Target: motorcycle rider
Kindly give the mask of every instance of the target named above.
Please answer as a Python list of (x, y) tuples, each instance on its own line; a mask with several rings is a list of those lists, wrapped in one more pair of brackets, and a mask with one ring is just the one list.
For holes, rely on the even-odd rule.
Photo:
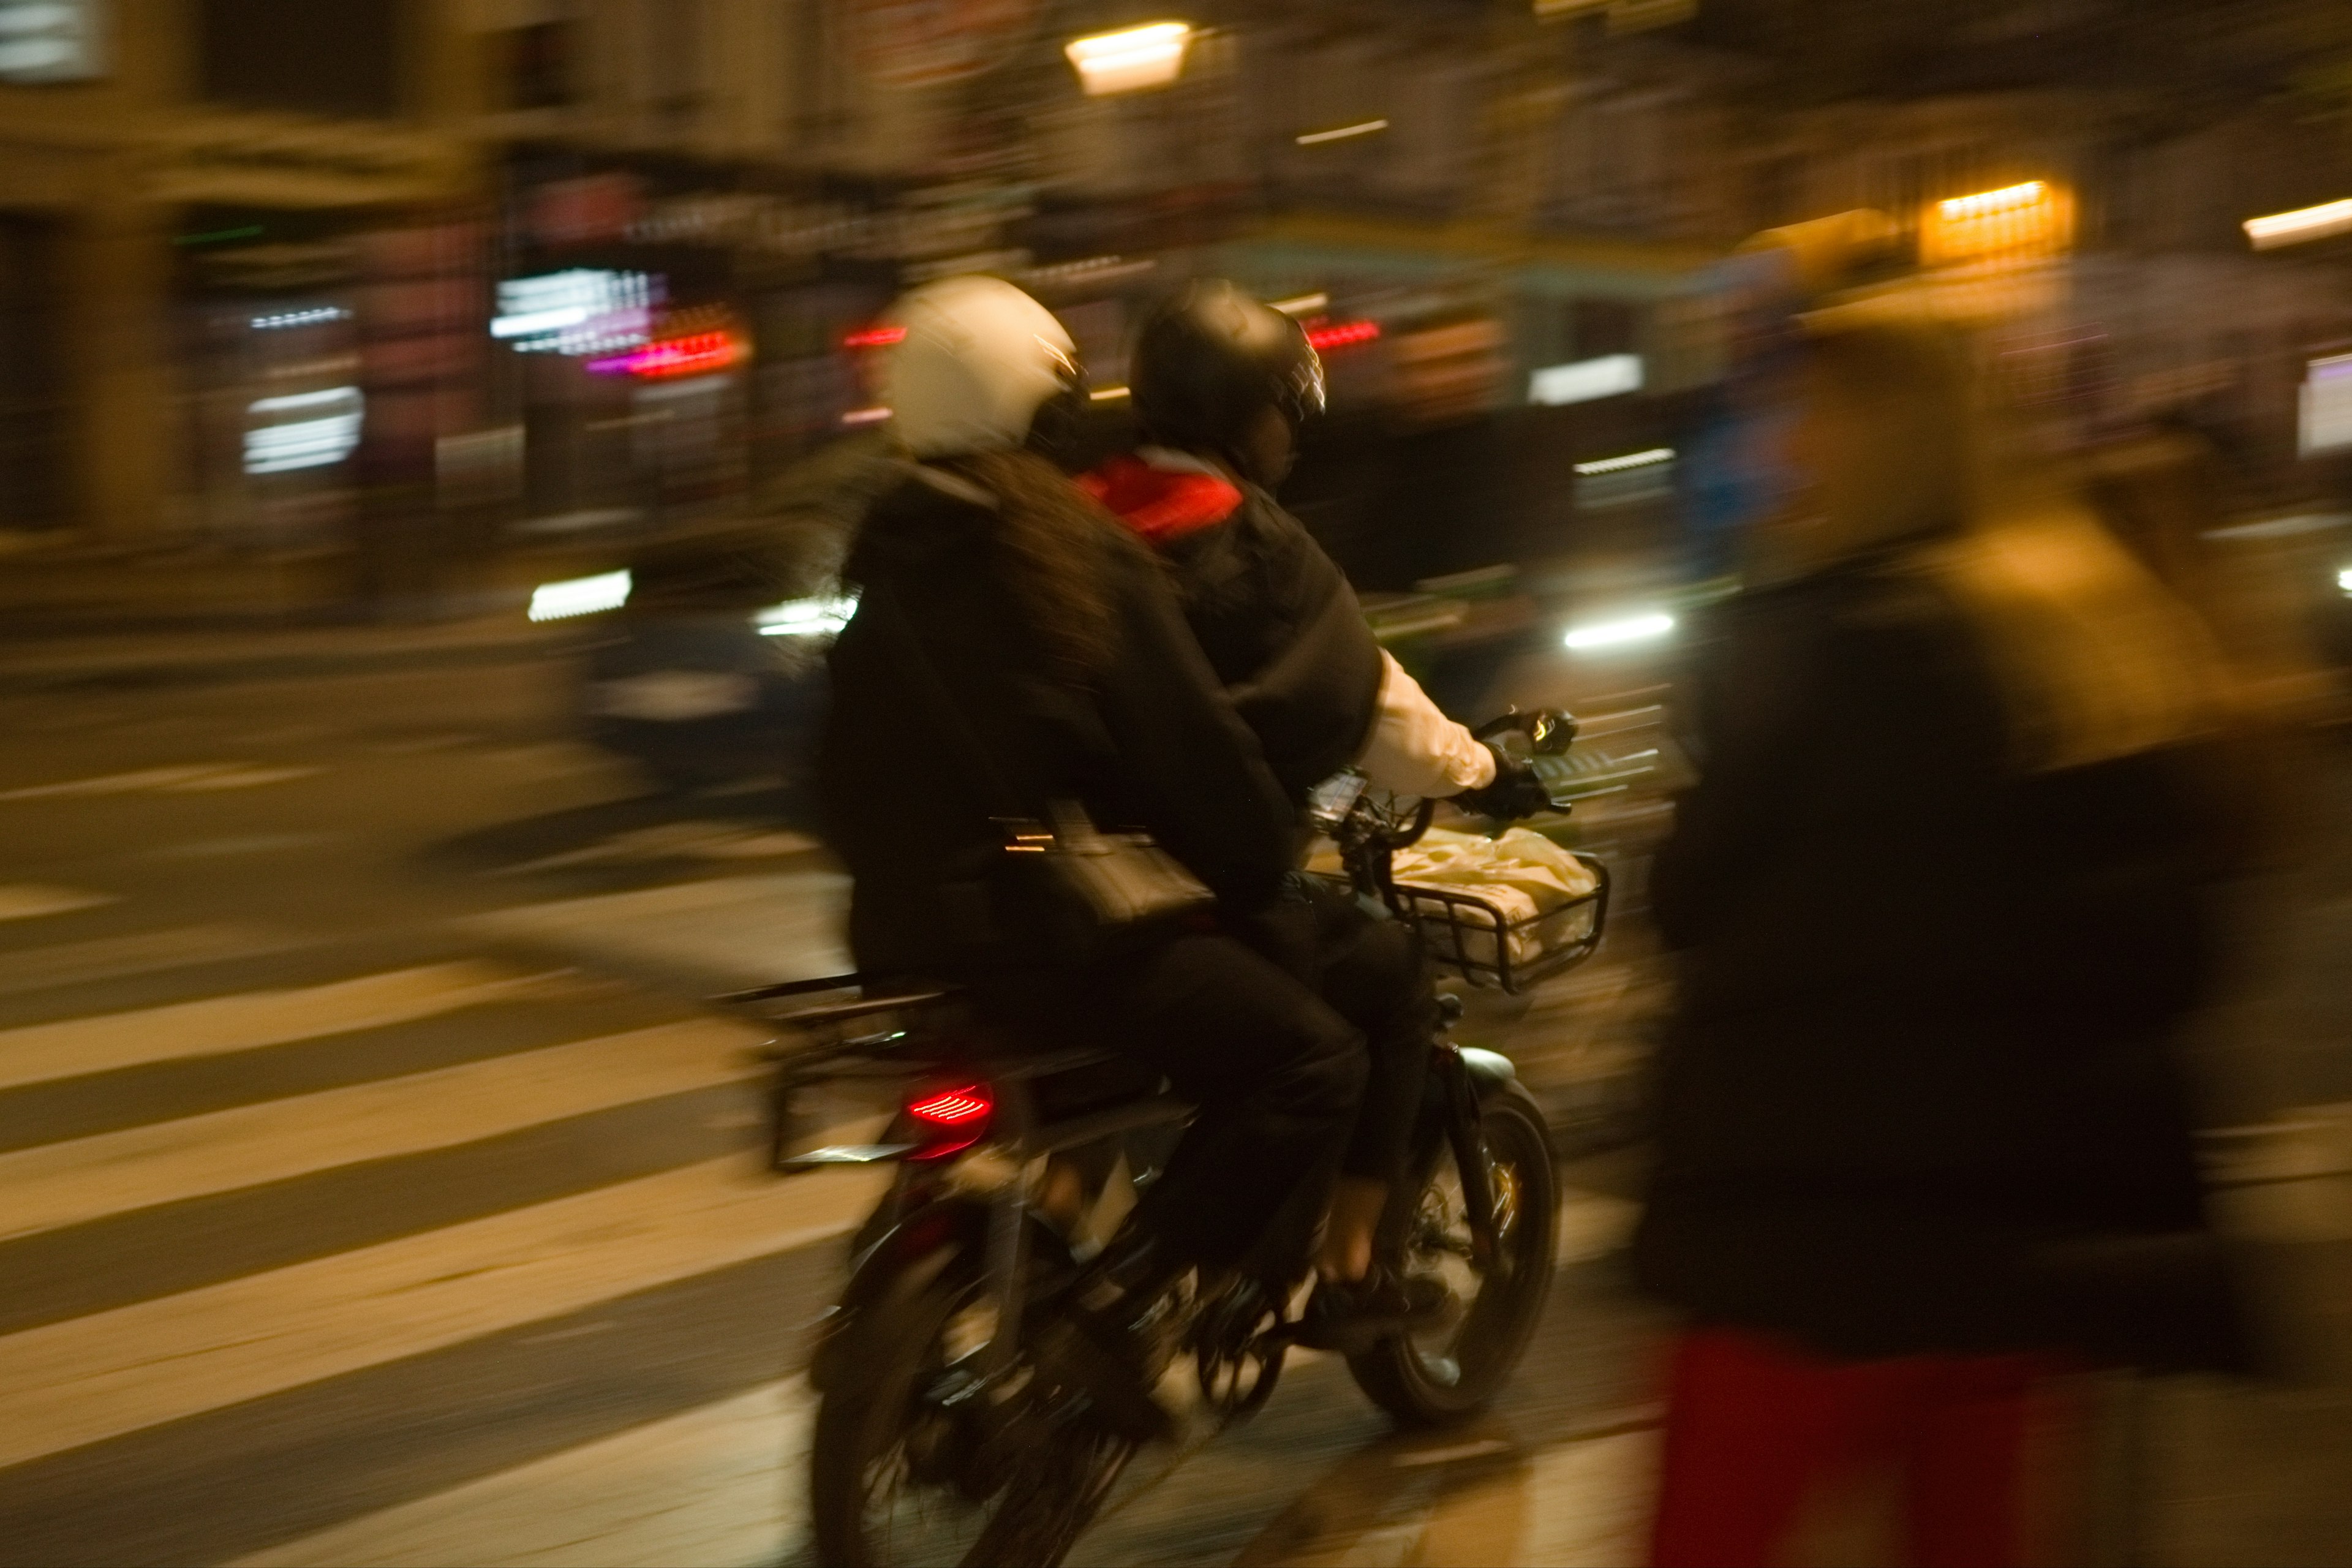
[(1158, 1436), (1166, 1421), (1149, 1395), (1150, 1349), (1135, 1324), (1184, 1270), (1213, 1276), (1235, 1269), (1267, 1221), (1266, 1194), (1289, 1191), (1334, 1165), (1362, 1092), (1366, 1050), (1357, 1028), (1260, 952), (1214, 928), (1182, 931), (1116, 961), (1076, 966), (1035, 940), (990, 882), (1005, 847), (1000, 797), (974, 775), (995, 774), (1037, 820), (1057, 802), (1079, 802), (1097, 824), (1144, 829), (1217, 894), (1224, 918), (1249, 919), (1275, 899), (1292, 859), (1293, 803), (1188, 629), (1164, 574), (1133, 536), (1086, 497), (1051, 459), (1087, 400), (1071, 339), (1047, 310), (1007, 282), (967, 276), (924, 285), (893, 308), (904, 335), (885, 362), (885, 384), (908, 472), (868, 513), (842, 574), (861, 599), (829, 655), (833, 699), (817, 771), (828, 838), (854, 876), (850, 942), (861, 973), (940, 977), (969, 985), (983, 1008), (1031, 1037), (1120, 1043), (1203, 1108), (1184, 1148), (1143, 1198), (1137, 1224), (1090, 1266), (1056, 1349), (1133, 1436)]
[[(1302, 326), (1224, 280), (1199, 280), (1154, 310), (1140, 327), (1129, 369), (1134, 409), (1145, 444), (1082, 478), (1080, 484), (1122, 519), (1168, 563), (1194, 635), (1290, 800), (1302, 805), (1311, 787), (1351, 764), (1385, 791), (1455, 801), (1479, 815), (1511, 818), (1549, 808), (1533, 769), (1445, 717), (1372, 636), (1347, 577), (1270, 490), (1290, 468), (1300, 428), (1324, 407), (1323, 367)], [(1408, 1142), (1434, 1032), (1434, 1002), (1417, 934), (1408, 924), (1370, 919), (1348, 897), (1296, 877), (1282, 899), (1247, 922), (1252, 940), (1361, 1028), (1373, 1056), (1363, 1104), (1349, 1140), (1316, 1263), (1320, 1285), (1307, 1324), (1308, 1342), (1356, 1343), (1415, 1310), (1402, 1282), (1374, 1262), (1374, 1234)]]

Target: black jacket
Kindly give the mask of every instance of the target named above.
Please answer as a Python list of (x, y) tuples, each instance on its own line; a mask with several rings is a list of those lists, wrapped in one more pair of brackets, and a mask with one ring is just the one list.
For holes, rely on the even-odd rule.
[[(828, 838), (855, 878), (850, 941), (860, 969), (958, 973), (973, 958), (964, 942), (972, 911), (956, 902), (1003, 851), (999, 816), (1041, 816), (1055, 799), (1081, 802), (1098, 825), (1147, 830), (1233, 908), (1252, 910), (1272, 897), (1290, 862), (1293, 810), (1190, 635), (1159, 568), (1138, 542), (1107, 528), (1099, 540), (1118, 645), (1089, 691), (1053, 682), (993, 569), (993, 511), (910, 479), (879, 501), (867, 518), (842, 574), (862, 602), (830, 653), (832, 702), (817, 770)], [(966, 719), (1013, 799), (1002, 799), (886, 638), (878, 612), (895, 602), (956, 710)]]
[(1649, 1287), (1707, 1321), (1786, 1332), (1834, 1355), (2057, 1347), (2152, 1365), (2235, 1366), (2244, 1358), (2225, 1272), (2205, 1226), (2186, 1098), (2171, 1037), (2204, 993), (2216, 949), (2214, 904), (2227, 841), (2186, 751), (2141, 754), (2055, 773), (2022, 774), (2007, 764), (2003, 712), (1973, 630), (1932, 582), (1882, 562), (1744, 596), (1724, 607), (1694, 682), (1703, 780), (1684, 799), (1652, 876), (1654, 908), (1679, 965), (1679, 997), (1658, 1066), (1658, 1161), (1635, 1258)]
[(1211, 476), (1153, 469), (1133, 459), (1116, 459), (1081, 482), (1157, 550), (1170, 567), (1187, 622), (1240, 715), (1258, 738), (1270, 768), (1293, 800), (1360, 756), (1374, 725), (1384, 665), (1349, 581), (1304, 527), (1261, 488), (1234, 485)]

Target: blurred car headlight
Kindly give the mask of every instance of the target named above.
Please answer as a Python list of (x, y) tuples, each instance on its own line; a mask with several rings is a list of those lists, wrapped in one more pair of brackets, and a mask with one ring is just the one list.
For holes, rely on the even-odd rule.
[(1572, 651), (1627, 645), (1653, 640), (1668, 635), (1677, 624), (1674, 616), (1663, 612), (1650, 612), (1591, 622), (1569, 627), (1563, 637), (1563, 645)]
[(542, 622), (604, 612), (625, 605), (633, 589), (632, 573), (624, 570), (541, 584), (533, 589), (528, 615), (532, 622)]
[(831, 637), (843, 630), (856, 609), (857, 596), (804, 598), (786, 601), (759, 611), (752, 619), (756, 628), (762, 637)]

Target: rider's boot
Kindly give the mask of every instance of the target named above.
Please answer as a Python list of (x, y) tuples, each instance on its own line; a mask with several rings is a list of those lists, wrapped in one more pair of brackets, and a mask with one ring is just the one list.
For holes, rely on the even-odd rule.
[(1166, 1300), (1171, 1288), (1186, 1270), (1149, 1234), (1132, 1233), (1114, 1238), (1081, 1272), (1064, 1299), (1065, 1308), (1037, 1338), (1035, 1353), (1040, 1363), (1083, 1388), (1118, 1434), (1139, 1443), (1163, 1440), (1173, 1435), (1176, 1421), (1153, 1393), (1167, 1359)]
[(1304, 1347), (1352, 1356), (1366, 1353), (1385, 1340), (1440, 1321), (1454, 1304), (1454, 1296), (1443, 1281), (1433, 1277), (1403, 1274), (1383, 1263), (1376, 1263), (1362, 1278), (1352, 1281), (1319, 1279), (1300, 1320), (1296, 1342)]

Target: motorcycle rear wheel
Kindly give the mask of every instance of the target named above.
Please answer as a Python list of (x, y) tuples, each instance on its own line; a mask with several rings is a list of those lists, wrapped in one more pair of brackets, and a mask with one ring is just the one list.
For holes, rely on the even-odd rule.
[(1402, 1262), (1406, 1275), (1436, 1275), (1446, 1282), (1458, 1304), (1441, 1322), (1388, 1340), (1348, 1362), (1351, 1374), (1364, 1394), (1402, 1426), (1437, 1426), (1467, 1419), (1488, 1405), (1517, 1369), (1542, 1314), (1551, 1282), (1558, 1214), (1557, 1186), (1545, 1121), (1533, 1098), (1517, 1083), (1490, 1094), (1482, 1104), (1480, 1139), (1496, 1210), (1497, 1256), (1483, 1272), (1474, 1265), (1463, 1186), (1451, 1142), (1443, 1140), (1418, 1192)]
[(1028, 1452), (976, 1500), (961, 1483), (970, 1473), (958, 1456), (970, 1438), (926, 1394), (987, 1336), (994, 1325), (975, 1262), (949, 1247), (915, 1263), (858, 1316), (840, 1363), (843, 1372), (819, 1405), (811, 1440), (810, 1510), (816, 1558), (829, 1568), (936, 1568), (954, 1563), (1053, 1568), (1066, 1556), (1123, 1467), (1131, 1447), (1089, 1426), (1060, 1431), (1049, 1439), (1050, 1453)]

